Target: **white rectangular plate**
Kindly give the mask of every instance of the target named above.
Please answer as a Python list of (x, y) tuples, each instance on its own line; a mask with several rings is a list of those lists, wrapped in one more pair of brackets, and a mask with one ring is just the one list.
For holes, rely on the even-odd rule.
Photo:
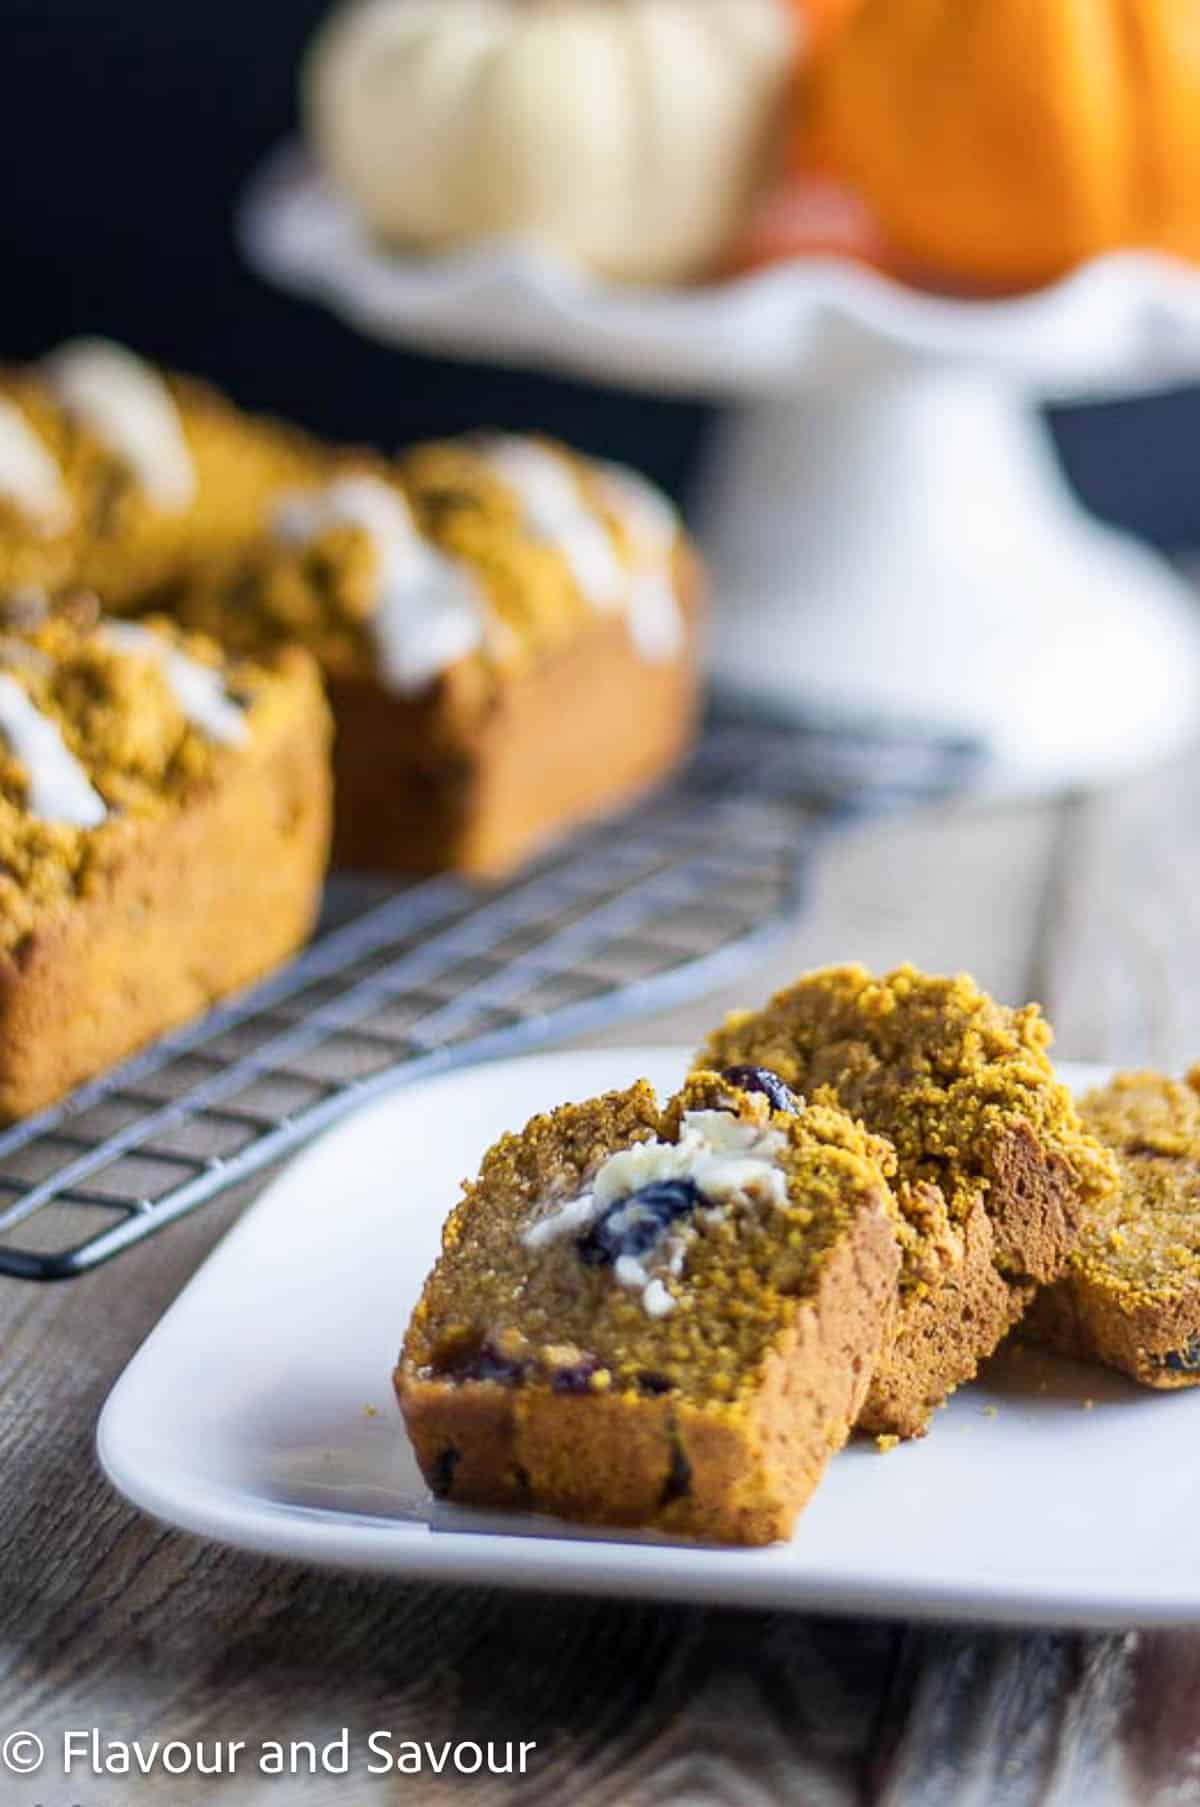
[[(667, 1093), (686, 1070), (682, 1049), (550, 1054), (477, 1068), (395, 1093), (340, 1126), (287, 1169), (202, 1268), (130, 1364), (102, 1413), (98, 1453), (110, 1480), (134, 1503), (174, 1526), (246, 1549), (312, 1564), (416, 1578), (765, 1606), (990, 1621), (1110, 1625), (1200, 1621), (1200, 1391), (1155, 1396), (1113, 1376), (1025, 1352), (1000, 1357), (938, 1416), (930, 1437), (883, 1455), (862, 1440), (837, 1457), (790, 1543), (756, 1551), (711, 1548), (435, 1506), (421, 1482), (391, 1393), (390, 1376), (408, 1315), (437, 1251), (442, 1220), (489, 1142), (540, 1110), (647, 1077)], [(1064, 1069), (1076, 1087), (1104, 1077), (1095, 1070)]]

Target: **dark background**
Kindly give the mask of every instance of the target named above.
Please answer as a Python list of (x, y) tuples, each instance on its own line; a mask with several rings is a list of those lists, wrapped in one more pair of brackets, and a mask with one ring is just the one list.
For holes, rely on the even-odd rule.
[[(0, 166), (4, 228), (0, 315), (0, 357), (27, 357), (79, 331), (109, 333), (160, 359), (220, 381), (244, 404), (279, 410), (331, 435), (391, 446), (415, 437), (487, 424), (541, 429), (643, 465), (678, 493), (686, 484), (705, 416), (701, 408), (634, 397), (536, 376), (434, 361), (368, 345), (325, 313), (263, 287), (240, 263), (229, 225), (237, 191), (261, 155), (294, 126), (294, 82), (298, 56), (325, 8), (323, 0), (0, 0)], [(1169, 546), (1200, 545), (1200, 393), (1064, 413), (1055, 422), (1072, 475), (1093, 507)]]

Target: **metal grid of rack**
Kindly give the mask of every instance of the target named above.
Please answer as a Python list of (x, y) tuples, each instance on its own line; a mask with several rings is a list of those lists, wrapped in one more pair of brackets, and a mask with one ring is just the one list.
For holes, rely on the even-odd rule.
[(965, 782), (976, 755), (970, 744), (862, 732), (851, 735), (727, 721), (710, 726), (688, 771), (635, 810), (570, 842), (501, 889), (482, 890), (447, 877), (397, 887), (364, 878), (332, 881), (319, 934), (305, 953), (273, 978), (166, 1038), (46, 1112), (0, 1133), (0, 1273), (40, 1281), (76, 1277), (263, 1168), (367, 1099), (399, 1083), (459, 1064), (519, 1051), (701, 993), (730, 974), (800, 910), (810, 857), (821, 836), (856, 815), (946, 793)]

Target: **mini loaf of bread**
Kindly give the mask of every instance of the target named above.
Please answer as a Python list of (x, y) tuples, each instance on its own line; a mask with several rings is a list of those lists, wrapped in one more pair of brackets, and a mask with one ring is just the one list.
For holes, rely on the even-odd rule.
[(0, 596), (56, 597), (62, 589), (92, 588), (110, 613), (166, 602), (216, 562), (225, 562), (261, 527), (269, 502), (279, 491), (317, 478), (328, 457), (297, 431), (241, 414), (214, 391), (190, 379), (163, 373), (113, 342), (90, 338), (65, 344), (36, 366), (0, 374)]
[(589, 1522), (648, 1527), (698, 1538), (756, 1545), (787, 1536), (833, 1452), (844, 1444), (889, 1331), (900, 1258), (884, 1148), (833, 1107), (774, 1109), (767, 1095), (700, 1072), (662, 1109), (648, 1083), (543, 1116), (496, 1144), (446, 1225), (441, 1256), (413, 1314), (394, 1381), (419, 1462), (435, 1495), (459, 1503), (540, 1511)]
[(1118, 1182), (1090, 1206), (1063, 1279), (1040, 1294), (1022, 1331), (1068, 1356), (1102, 1362), (1157, 1390), (1200, 1385), (1200, 1068), (1181, 1082), (1147, 1072), (1124, 1074), (1081, 1101), (1082, 1121), (1116, 1157)]
[(233, 573), (220, 569), (182, 605), (186, 622), (251, 655), (294, 638), (312, 650), (327, 675), (336, 721), (337, 854), (345, 863), (421, 872), (447, 867), (488, 875), (504, 872), (557, 832), (623, 802), (672, 768), (689, 742), (697, 710), (701, 574), (675, 512), (659, 492), (629, 469), (590, 463), (549, 442), (498, 434), (415, 448), (392, 466), (356, 455), (333, 460), (324, 485), (299, 489), (277, 503), (270, 528)]
[(879, 980), (855, 965), (809, 974), (757, 1012), (738, 1013), (710, 1038), (698, 1059), (704, 1067), (748, 1063), (772, 1068), (808, 1100), (839, 1105), (891, 1145), (897, 1165), (896, 1193), (905, 1222), (901, 1300), (894, 1342), (871, 1388), (859, 1423), (881, 1435), (922, 1435), (936, 1406), (975, 1371), (1029, 1307), (1038, 1286), (1062, 1274), (1088, 1210), (1113, 1182), (1113, 1160), (1083, 1128), (1068, 1090), (1057, 1081), (1047, 1052), (1052, 1032), (1034, 1004), (1015, 1011), (996, 1004), (967, 977), (935, 978), (905, 966)]
[(162, 624), (121, 623), (82, 617), (0, 632), (0, 1119), (27, 1115), (285, 959), (306, 938), (315, 917), (327, 855), (330, 828), (329, 721), (316, 670), (306, 653), (290, 648), (268, 664), (224, 663), (214, 645)]

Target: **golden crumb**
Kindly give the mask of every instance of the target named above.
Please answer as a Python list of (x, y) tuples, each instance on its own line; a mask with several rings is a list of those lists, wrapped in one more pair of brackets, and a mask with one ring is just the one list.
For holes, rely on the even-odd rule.
[[(35, 817), (28, 808), (29, 773), (20, 760), (0, 741), (0, 947), (11, 948), (60, 909), (102, 890), (141, 821), (176, 811), (189, 798), (204, 794), (244, 751), (240, 746), (219, 744), (188, 720), (158, 658), (116, 647), (107, 639), (103, 622), (54, 617), (24, 629), (0, 623), (0, 673), (20, 686), (40, 714), (53, 724), (109, 811), (98, 828), (76, 827)], [(153, 621), (154, 630), (198, 663), (224, 669), (229, 696), (244, 710), (249, 739), (298, 705), (298, 687), (265, 667), (246, 664), (224, 665), (218, 647), (200, 636), (185, 636), (167, 622)], [(300, 654), (282, 660), (292, 669)]]
[(997, 1004), (966, 975), (937, 978), (906, 965), (877, 980), (862, 966), (850, 965), (814, 972), (774, 998), (762, 1011), (736, 1013), (710, 1039), (701, 1058), (719, 1068), (742, 1062), (768, 1067), (804, 1096), (835, 1102), (892, 1143), (898, 1160), (898, 1195), (913, 1232), (905, 1252), (908, 1280), (938, 1278), (944, 1249), (979, 1197), (995, 1184), (994, 1153), (1005, 1132), (1018, 1125), (1031, 1129), (1041, 1147), (1069, 1163), (1085, 1200), (1100, 1197), (1113, 1183), (1112, 1161), (1093, 1136), (1084, 1132), (1070, 1092), (1057, 1081), (1048, 1052), (1052, 1032), (1035, 1003), (1016, 1010)]
[(195, 479), (195, 493), (187, 507), (163, 507), (147, 490), (132, 465), (57, 396), (37, 368), (0, 372), (0, 398), (24, 419), (59, 471), (64, 503), (62, 517), (48, 528), (0, 495), (0, 595), (6, 598), (35, 593), (54, 600), (77, 586), (97, 590), (110, 614), (169, 601), (203, 572), (226, 566), (259, 532), (271, 499), (284, 488), (315, 479), (327, 458), (301, 431), (243, 414), (204, 383), (161, 372), (165, 391), (176, 410)]
[(900, 1445), (901, 1439), (897, 1434), (880, 1434), (875, 1437), (874, 1441), (878, 1451), (885, 1454), (890, 1452)]
[(1129, 1310), (1178, 1298), (1200, 1282), (1200, 1095), (1192, 1084), (1149, 1073), (1121, 1074), (1108, 1086), (1086, 1098), (1081, 1108), (1086, 1125), (1117, 1154), (1121, 1183), (1108, 1191), (1091, 1212), (1071, 1267), (1073, 1277), (1126, 1302)]
[[(331, 455), (318, 488), (339, 477), (365, 478), (390, 488), (409, 508), (419, 532), (433, 548), (467, 567), (487, 604), (486, 631), (478, 651), (465, 655), (475, 681), (471, 690), (481, 708), (494, 696), (495, 681), (570, 641), (596, 614), (562, 548), (530, 528), (518, 495), (502, 480), (476, 440), (471, 437), (416, 446), (393, 463), (361, 453)], [(379, 549), (364, 524), (335, 520), (308, 541), (288, 543), (267, 527), (235, 566), (217, 567), (180, 602), (184, 620), (251, 655), (291, 637), (304, 644), (328, 673), (340, 678), (370, 677), (377, 665), (372, 623), (379, 604)], [(632, 569), (634, 555), (621, 519), (604, 510), (593, 465), (552, 441), (534, 442), (563, 463), (607, 527), (615, 558)]]

